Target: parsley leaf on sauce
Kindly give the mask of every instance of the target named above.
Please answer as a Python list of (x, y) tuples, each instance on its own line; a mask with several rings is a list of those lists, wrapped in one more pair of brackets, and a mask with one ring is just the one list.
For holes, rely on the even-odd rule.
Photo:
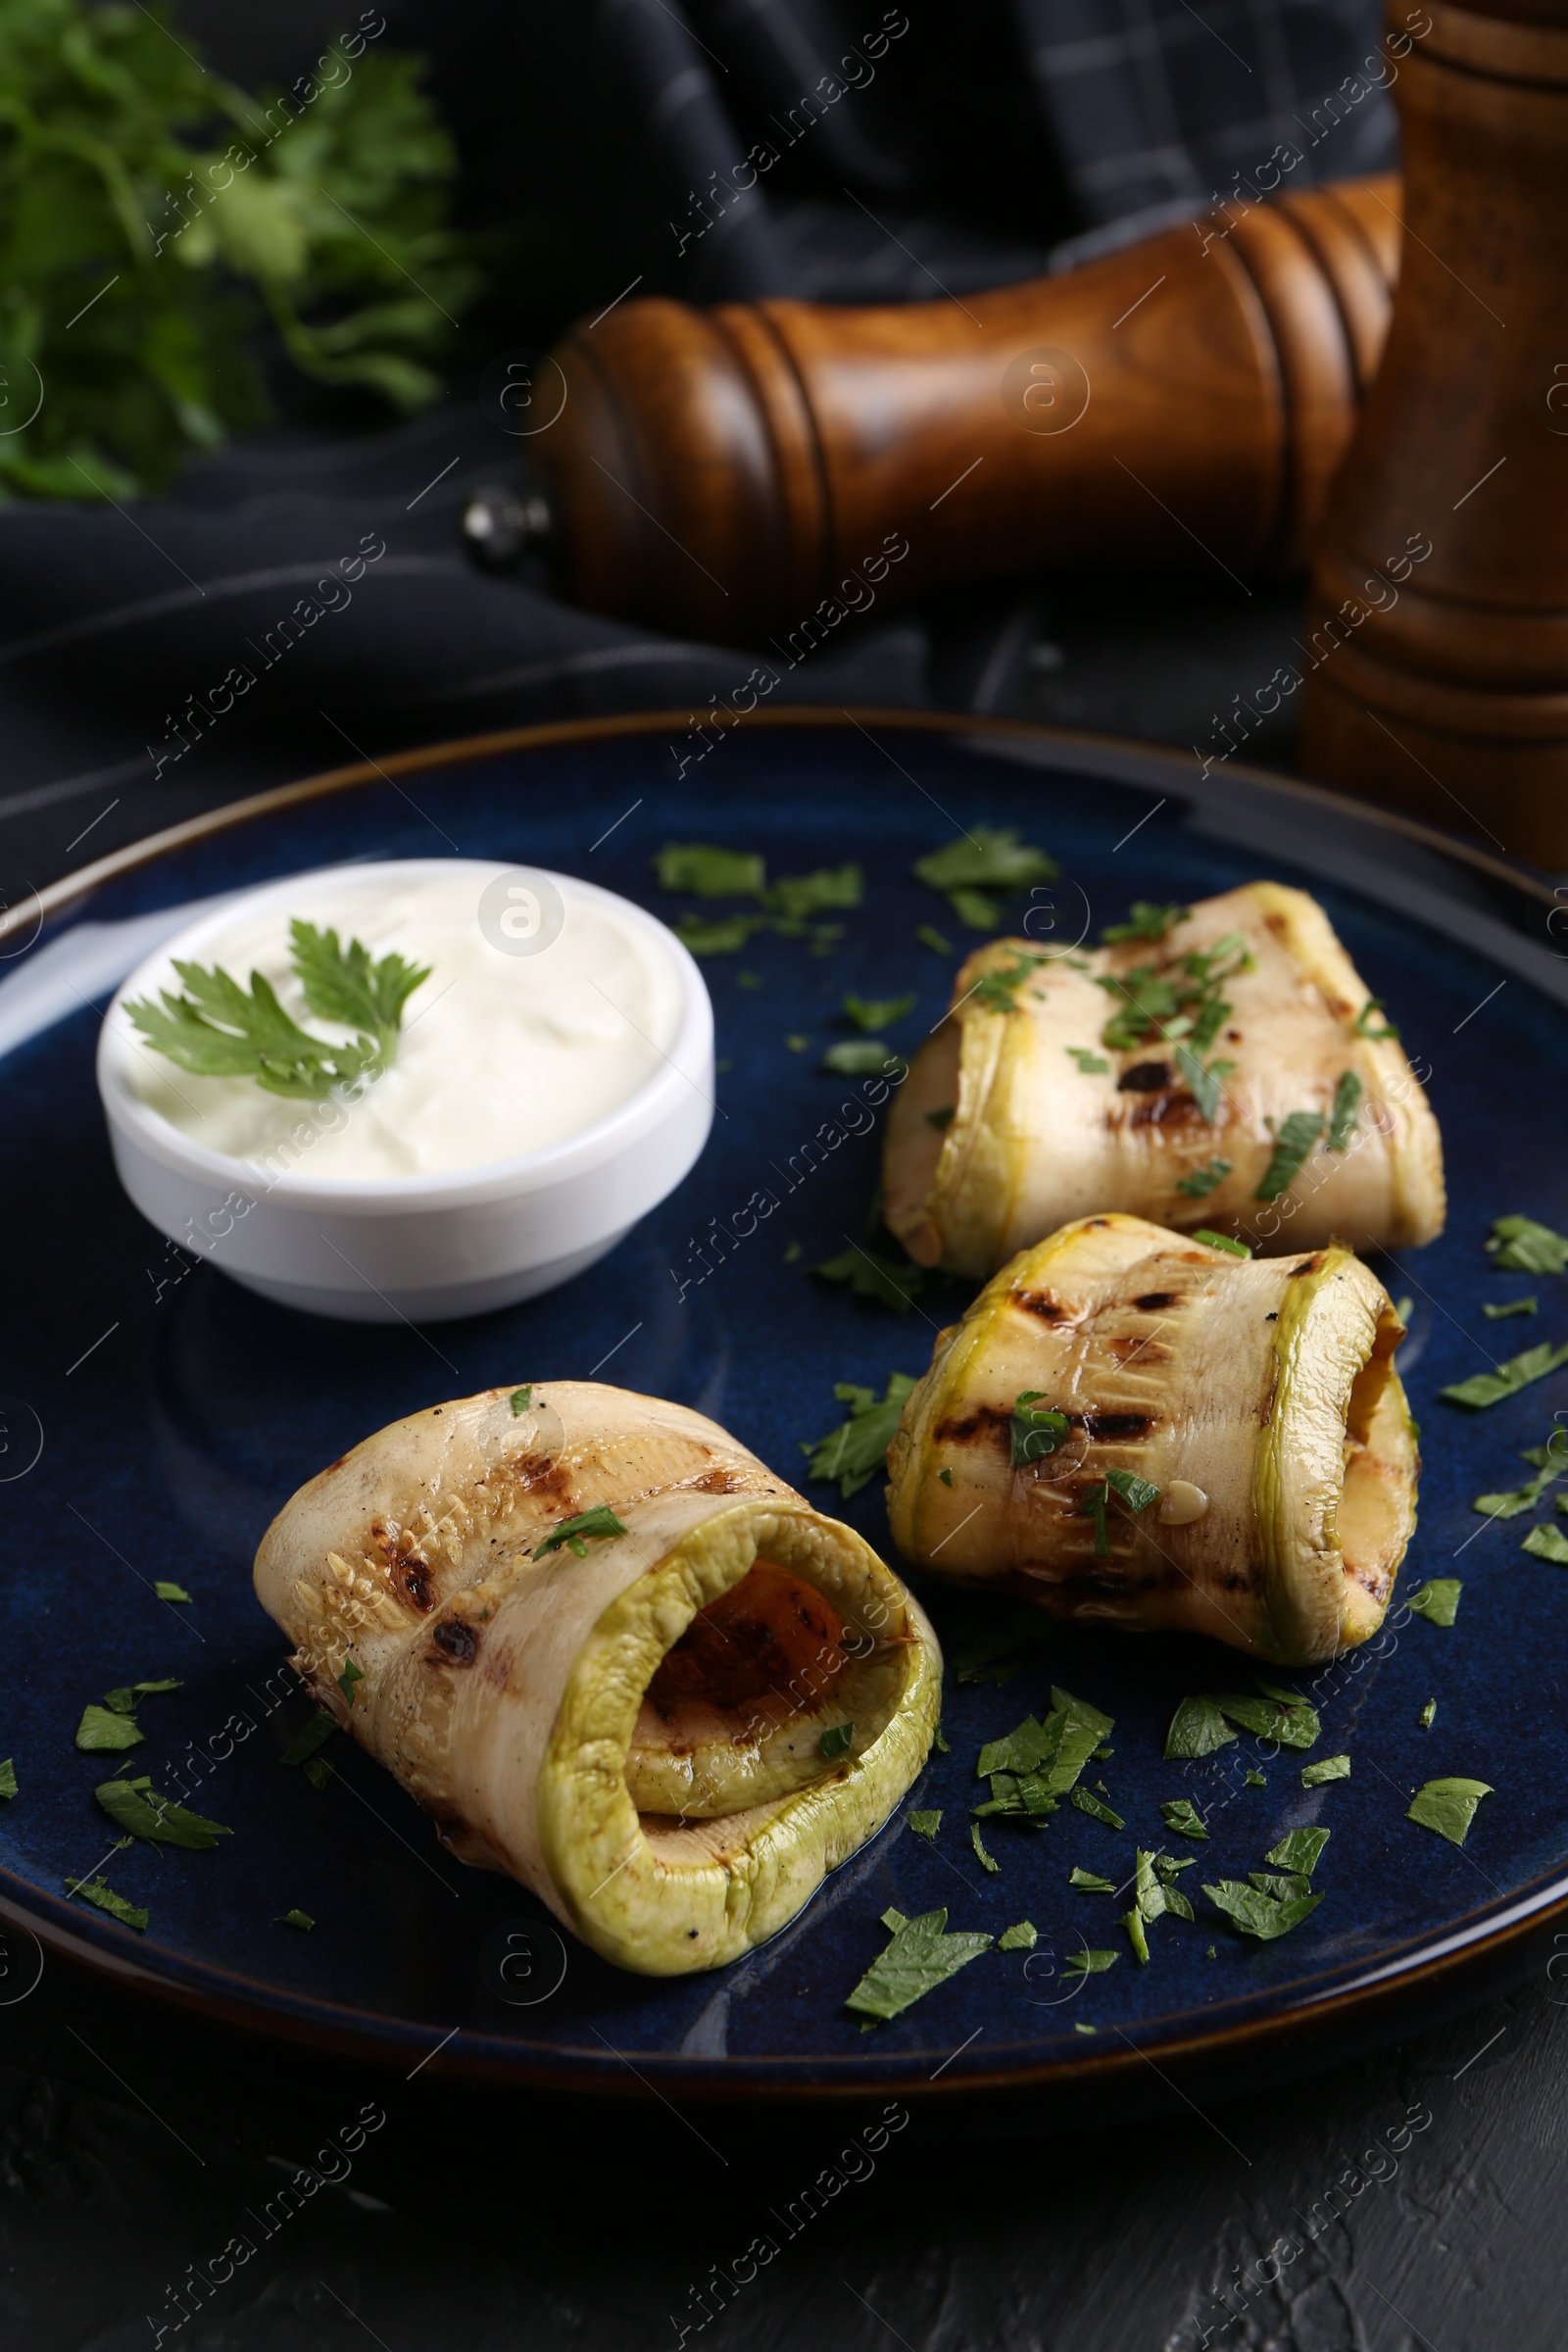
[(1175, 1047), (1175, 1058), (1204, 1124), (1212, 1128), (1218, 1107), (1223, 1079), (1235, 1070), (1235, 1061), (1217, 1058), (1205, 1067), (1199, 1054), (1184, 1043)]
[(1157, 905), (1139, 900), (1133, 903), (1126, 922), (1105, 926), (1101, 935), (1103, 944), (1113, 944), (1137, 940), (1159, 940), (1178, 923), (1188, 919), (1191, 909), (1177, 905)]
[(826, 1728), (820, 1735), (817, 1742), (819, 1752), (826, 1760), (832, 1760), (846, 1753), (853, 1746), (855, 1727), (851, 1721)]
[(1097, 1075), (1107, 1073), (1110, 1065), (1107, 1059), (1088, 1049), (1069, 1046), (1063, 1050), (1073, 1058), (1082, 1074)]

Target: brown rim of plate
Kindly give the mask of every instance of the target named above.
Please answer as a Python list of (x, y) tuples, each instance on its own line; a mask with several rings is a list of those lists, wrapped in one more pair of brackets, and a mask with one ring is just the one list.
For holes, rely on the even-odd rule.
[[(0, 915), (0, 945), (27, 923), (61, 913), (104, 884), (187, 847), (278, 811), (363, 786), (504, 754), (686, 726), (690, 713), (684, 710), (618, 714), (496, 731), (336, 768), (222, 806), (109, 854)], [(376, 2020), (315, 1995), (286, 1995), (311, 2017), (276, 2009), (277, 1986), (171, 1952), (170, 1962), (232, 1984), (234, 1991), (207, 1991), (159, 1974), (130, 1947), (108, 1949), (27, 1907), (43, 1890), (0, 1869), (0, 1918), (32, 1935), (44, 1948), (187, 2011), (230, 2027), (393, 2065), (414, 2052), (425, 2028), (412, 2020)], [(1416, 1988), (1454, 1980), (1568, 1915), (1568, 1880), (1558, 1878), (1517, 1897), (1496, 1926), (1451, 1927), (1429, 1955), (1373, 1962), (1363, 1982), (1267, 2016), (1152, 2044), (1166, 2066), (1284, 2041), (1323, 2021), (1371, 2018)], [(886, 728), (1028, 741), (1049, 747), (1061, 768), (1088, 755), (1096, 767), (1114, 758), (1114, 781), (1181, 786), (1204, 779), (1200, 763), (1172, 750), (1127, 739), (985, 716), (899, 710), (802, 707), (736, 715), (740, 726)], [(721, 2075), (662, 2071), (662, 2082), (691, 2096), (745, 2101), (842, 2101), (879, 2087), (930, 2099), (1130, 2079), (1149, 2053), (1125, 2038), (1123, 2045), (980, 2075), (858, 2075), (846, 2081), (725, 2082)], [(1400, 813), (1260, 768), (1228, 762), (1226, 781), (1263, 790), (1302, 809), (1379, 827), (1550, 907), (1558, 903), (1545, 880), (1475, 845)], [(467, 2060), (459, 2033), (445, 2066), (469, 2082), (491, 2081), (618, 2099), (635, 2094), (610, 2075), (586, 2078), (562, 2061)], [(859, 2053), (840, 2061), (773, 2059), (769, 2067), (858, 2066)], [(928, 2052), (905, 2052), (900, 2065), (919, 2069)]]
[[(220, 807), (125, 846), (58, 880), (0, 914), (0, 946), (34, 919), (40, 924), (105, 884), (172, 853), (278, 811), (363, 786), (511, 753), (686, 726), (691, 714), (684, 708), (555, 722), (466, 737), (332, 769)], [(1166, 783), (1174, 790), (1204, 779), (1203, 764), (1170, 749), (1124, 738), (978, 715), (889, 709), (803, 707), (734, 715), (737, 727), (876, 727), (1039, 742), (1059, 755), (1049, 763), (1065, 768), (1087, 753), (1097, 766), (1111, 753), (1121, 781)], [(1552, 907), (1556, 904), (1550, 884), (1522, 866), (1400, 811), (1356, 801), (1317, 784), (1228, 761), (1225, 782), (1262, 789), (1303, 809), (1381, 828)]]

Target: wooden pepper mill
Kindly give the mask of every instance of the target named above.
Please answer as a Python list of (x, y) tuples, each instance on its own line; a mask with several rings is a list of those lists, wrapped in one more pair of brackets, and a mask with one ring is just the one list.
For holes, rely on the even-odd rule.
[(1426, 0), (1434, 28), (1410, 56), (1395, 91), (1402, 124), (1407, 242), (1384, 365), (1334, 492), (1314, 564), (1298, 756), (1307, 772), (1492, 838), (1517, 857), (1568, 866), (1568, 0)]
[(581, 606), (711, 642), (793, 642), (833, 600), (865, 606), (867, 564), (880, 601), (1048, 564), (1060, 575), (1140, 566), (1286, 576), (1300, 568), (1383, 345), (1398, 260), (1398, 182), (1384, 178), (1288, 193), (1265, 205), (1236, 204), (1075, 271), (958, 300), (863, 310), (781, 300), (699, 310), (667, 300), (632, 301), (570, 332), (558, 347), (560, 415), (529, 446), (550, 513), (563, 593)]

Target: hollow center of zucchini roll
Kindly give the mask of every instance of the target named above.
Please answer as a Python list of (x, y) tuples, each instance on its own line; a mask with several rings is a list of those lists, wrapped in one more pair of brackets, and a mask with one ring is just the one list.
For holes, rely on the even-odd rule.
[(896, 1682), (888, 1652), (848, 1622), (829, 1597), (792, 1569), (760, 1557), (736, 1586), (701, 1610), (656, 1670), (641, 1704), (626, 1768), (627, 1788), (640, 1812), (709, 1819), (821, 1780), (880, 1731), (894, 1702)]
[(1390, 1309), (1381, 1315), (1372, 1352), (1352, 1384), (1347, 1411), (1344, 1485), (1337, 1514), (1337, 1530), (1347, 1578), (1381, 1611), (1413, 1526), (1417, 1458), (1408, 1410), (1394, 1365), (1395, 1351), (1404, 1333)]

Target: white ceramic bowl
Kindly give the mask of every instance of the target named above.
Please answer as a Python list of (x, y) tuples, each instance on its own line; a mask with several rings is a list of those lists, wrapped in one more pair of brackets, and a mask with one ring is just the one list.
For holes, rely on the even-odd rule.
[(495, 877), (523, 870), (484, 861), (432, 859), (317, 869), (228, 900), (174, 936), (136, 968), (118, 992), (103, 1025), (96, 1069), (118, 1173), (132, 1201), (158, 1229), (248, 1288), (294, 1307), (356, 1321), (430, 1320), (495, 1309), (552, 1289), (593, 1263), (679, 1184), (699, 1156), (711, 1126), (714, 1077), (712, 1006), (697, 964), (668, 927), (624, 899), (569, 875), (548, 875), (566, 903), (592, 901), (637, 932), (675, 976), (681, 1007), (675, 1036), (655, 1074), (610, 1114), (565, 1140), (507, 1160), (436, 1174), (372, 1178), (314, 1176), (297, 1166), (280, 1176), (199, 1144), (142, 1100), (129, 1081), (144, 1047), (124, 1010), (125, 1001), (179, 987), (172, 960), (213, 960), (213, 944), (242, 915), (275, 906), (280, 926), (294, 915), (329, 920), (332, 892), (351, 877), (357, 890), (382, 873), (406, 882), (466, 866), (473, 874), (475, 900)]

